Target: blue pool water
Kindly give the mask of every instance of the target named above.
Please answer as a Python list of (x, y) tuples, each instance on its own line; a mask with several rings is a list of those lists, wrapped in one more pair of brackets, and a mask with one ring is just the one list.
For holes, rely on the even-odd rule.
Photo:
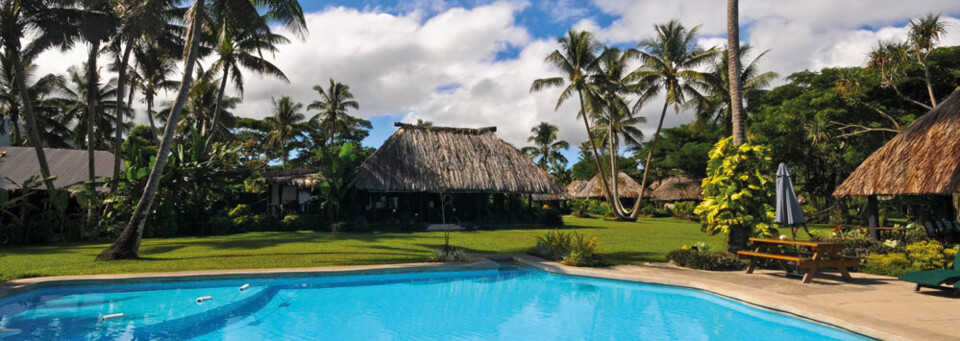
[[(396, 274), (152, 283), (41, 289), (0, 300), (0, 327), (8, 330), (0, 336), (1, 340), (426, 340), (855, 340), (867, 338), (825, 325), (761, 309), (697, 290), (557, 275), (526, 268), (509, 267), (489, 270)], [(123, 313), (124, 318), (100, 321), (102, 314)], [(209, 295), (212, 299), (197, 305), (195, 299)], [(237, 289), (244, 284), (252, 285), (244, 292)]]

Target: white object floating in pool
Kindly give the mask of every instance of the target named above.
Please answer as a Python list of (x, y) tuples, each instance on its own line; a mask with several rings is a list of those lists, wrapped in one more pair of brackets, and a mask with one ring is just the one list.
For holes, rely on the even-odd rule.
[(250, 286), (250, 284), (245, 284), (239, 287), (239, 291), (243, 291), (249, 288)]
[(211, 296), (204, 296), (196, 299), (196, 303), (199, 304), (200, 304), (205, 301), (211, 300), (214, 298)]
[(116, 313), (114, 314), (110, 314), (101, 316), (101, 321), (105, 321), (113, 319), (123, 318), (125, 314), (121, 313)]

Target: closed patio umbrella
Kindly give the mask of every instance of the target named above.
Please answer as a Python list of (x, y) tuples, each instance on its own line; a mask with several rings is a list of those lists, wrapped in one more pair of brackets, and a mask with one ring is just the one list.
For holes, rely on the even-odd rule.
[[(791, 226), (794, 239), (796, 239), (796, 232), (798, 227), (803, 226), (806, 231), (806, 224), (800, 204), (795, 193), (788, 169), (784, 163), (780, 163), (777, 171), (776, 188), (776, 209), (774, 222), (782, 226)], [(808, 229), (806, 234), (810, 235)]]

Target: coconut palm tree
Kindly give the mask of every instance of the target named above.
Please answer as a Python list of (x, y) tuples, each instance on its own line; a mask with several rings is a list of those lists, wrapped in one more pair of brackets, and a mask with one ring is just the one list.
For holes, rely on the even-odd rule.
[(359, 119), (347, 114), (348, 108), (359, 109), (359, 105), (350, 91), (349, 86), (330, 79), (329, 86), (325, 89), (319, 85), (312, 87), (319, 95), (320, 99), (313, 102), (306, 108), (309, 110), (317, 110), (320, 112), (310, 119), (317, 123), (321, 130), (327, 133), (329, 142), (341, 144), (344, 142), (346, 135), (356, 126)]
[(266, 27), (272, 24), (277, 24), (285, 27), (295, 34), (301, 35), (306, 33), (306, 24), (301, 7), (296, 0), (194, 0), (186, 14), (185, 19), (187, 26), (184, 48), (184, 64), (182, 81), (167, 121), (154, 164), (148, 177), (147, 183), (130, 219), (119, 237), (113, 244), (98, 255), (97, 259), (102, 260), (129, 259), (138, 257), (138, 251), (146, 219), (152, 207), (160, 180), (173, 139), (177, 123), (191, 85), (192, 77), (197, 58), (201, 31), (209, 2), (212, 13), (227, 17), (231, 20), (255, 22)]
[(155, 122), (154, 101), (159, 92), (167, 92), (176, 88), (180, 82), (167, 78), (176, 72), (175, 58), (161, 46), (155, 43), (136, 46), (134, 53), (136, 58), (135, 68), (131, 71), (131, 77), (136, 87), (143, 95), (143, 100), (147, 107), (146, 115), (154, 135), (154, 140), (159, 141), (157, 126)]
[[(243, 89), (243, 80), (241, 68), (251, 71), (258, 74), (272, 76), (288, 82), (287, 78), (281, 70), (263, 57), (265, 52), (276, 53), (278, 45), (288, 43), (288, 39), (281, 35), (273, 33), (268, 30), (258, 26), (249, 27), (243, 26), (238, 26), (230, 20), (221, 20), (217, 37), (216, 45), (213, 51), (217, 56), (217, 60), (212, 64), (211, 71), (220, 72), (221, 80), (211, 122), (211, 127), (216, 127), (219, 123), (220, 110), (228, 80), (233, 84), (242, 97)], [(213, 141), (217, 132), (214, 128), (209, 134), (206, 143), (208, 147)], [(201, 135), (205, 136), (206, 132), (201, 128)]]
[(273, 115), (265, 118), (264, 121), (268, 127), (269, 131), (266, 135), (265, 140), (265, 147), (279, 155), (283, 166), (285, 169), (289, 154), (289, 142), (294, 138), (303, 132), (305, 116), (301, 111), (303, 107), (302, 103), (294, 102), (287, 96), (283, 96), (278, 100), (273, 98)]
[[(557, 101), (556, 110), (572, 96), (577, 95), (580, 103), (579, 117), (583, 119), (594, 160), (599, 173), (605, 196), (609, 202), (613, 202), (613, 197), (607, 184), (606, 176), (603, 174), (596, 142), (592, 134), (590, 110), (585, 99), (587, 95), (589, 77), (597, 72), (599, 65), (599, 59), (597, 55), (600, 45), (595, 39), (592, 33), (585, 31), (579, 31), (569, 30), (565, 36), (559, 39), (560, 49), (554, 50), (544, 60), (559, 69), (564, 76), (538, 79), (531, 84), (530, 92), (536, 92), (551, 87), (564, 87)], [(621, 212), (615, 210), (619, 217)]]
[(619, 202), (619, 179), (612, 175), (619, 169), (618, 164), (621, 136), (629, 146), (638, 146), (644, 135), (637, 126), (646, 122), (645, 117), (635, 116), (635, 111), (631, 110), (624, 96), (636, 91), (634, 85), (630, 84), (627, 78), (626, 68), (629, 61), (638, 55), (638, 51), (631, 49), (623, 51), (617, 48), (604, 47), (604, 52), (599, 56), (598, 72), (590, 77), (589, 86), (591, 90), (587, 94), (588, 107), (593, 108), (596, 119), (594, 135), (601, 137), (601, 144), (606, 144), (610, 158), (611, 180), (614, 208), (621, 211), (623, 215), (630, 215)]
[[(722, 123), (730, 134), (734, 134), (733, 123), (733, 109), (730, 83), (728, 79), (729, 59), (729, 51), (723, 50), (707, 71), (698, 85), (704, 97), (694, 97), (691, 102), (696, 109), (697, 119), (701, 122), (713, 121)], [(741, 95), (749, 100), (759, 98), (766, 86), (778, 76), (775, 72), (760, 72), (758, 62), (769, 51), (764, 51), (758, 55), (741, 70), (739, 83), (742, 84)], [(739, 49), (741, 61), (745, 55), (749, 54), (752, 49), (748, 44)]]
[(569, 149), (569, 143), (563, 140), (558, 140), (558, 127), (546, 122), (542, 122), (531, 129), (531, 134), (526, 141), (534, 143), (534, 146), (524, 147), (520, 151), (536, 162), (541, 169), (548, 170), (552, 167), (556, 168), (566, 164), (567, 160), (561, 151)]
[(927, 60), (930, 54), (936, 47), (942, 37), (946, 32), (946, 24), (940, 20), (940, 15), (927, 14), (927, 16), (911, 20), (908, 38), (912, 53), (917, 61), (921, 66), (924, 72), (923, 80), (924, 80), (932, 107), (937, 107), (937, 102), (936, 97), (933, 90), (929, 68)]
[(740, 50), (739, 31), (739, 0), (727, 0), (727, 49), (733, 55), (738, 57), (729, 60), (727, 66), (728, 91), (730, 99), (728, 105), (730, 112), (733, 140), (733, 144), (741, 144), (745, 142), (745, 115), (743, 107), (743, 84), (741, 80), (741, 62), (739, 57), (743, 55)]
[[(114, 122), (109, 111), (115, 108), (116, 92), (115, 81), (110, 81), (96, 84), (96, 93), (91, 96), (87, 93), (90, 76), (86, 73), (89, 69), (85, 65), (70, 67), (67, 71), (66, 81), (57, 89), (60, 94), (55, 100), (63, 111), (61, 120), (64, 125), (74, 126), (70, 138), (74, 146), (87, 148), (88, 150), (109, 149), (109, 143), (112, 133), (117, 127), (112, 126)], [(93, 112), (89, 110), (88, 104), (91, 97), (98, 105)], [(89, 125), (96, 126), (95, 133), (91, 138), (89, 134)]]
[[(66, 148), (70, 145), (65, 138), (70, 134), (70, 130), (59, 122), (59, 106), (52, 98), (52, 93), (64, 83), (63, 76), (48, 74), (38, 79), (32, 84), (28, 86), (27, 92), (31, 99), (31, 105), (35, 114), (42, 145), (46, 147)], [(21, 124), (23, 107), (16, 83), (14, 71), (14, 62), (7, 53), (0, 53), (0, 122), (5, 121), (9, 123), (10, 137), (10, 143), (14, 146), (22, 146), (27, 144), (21, 131)], [(25, 67), (27, 81), (33, 78), (33, 66), (28, 63)], [(0, 123), (0, 133), (6, 132), (6, 127)]]
[[(22, 115), (28, 132), (27, 137), (30, 144), (34, 146), (44, 184), (52, 201), (57, 194), (44, 153), (37, 121), (26, 81), (27, 77), (23, 60), (28, 60), (46, 50), (55, 47), (66, 50), (72, 46), (76, 33), (76, 23), (80, 21), (77, 13), (63, 6), (63, 2), (44, 0), (0, 0), (0, 39), (7, 54), (12, 62), (15, 84), (20, 96)], [(22, 48), (21, 40), (33, 37), (25, 52)], [(65, 223), (63, 217), (61, 217), (61, 223)]]
[(661, 113), (645, 163), (640, 195), (630, 216), (636, 217), (640, 204), (647, 188), (647, 181), (651, 160), (660, 136), (667, 109), (672, 106), (678, 113), (681, 106), (685, 105), (688, 98), (697, 98), (702, 97), (697, 88), (697, 84), (703, 79), (703, 74), (695, 69), (716, 56), (716, 52), (713, 48), (705, 50), (696, 45), (696, 35), (700, 26), (687, 30), (679, 21), (673, 20), (666, 24), (655, 25), (656, 37), (638, 42), (639, 54), (643, 64), (627, 77), (636, 82), (636, 87), (640, 92), (640, 96), (635, 104), (634, 111), (639, 110), (640, 106), (661, 95), (665, 96)]

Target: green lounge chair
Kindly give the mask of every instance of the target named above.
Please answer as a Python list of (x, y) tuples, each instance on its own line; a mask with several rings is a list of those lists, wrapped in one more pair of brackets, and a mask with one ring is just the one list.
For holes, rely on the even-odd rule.
[[(916, 291), (920, 291), (920, 287), (945, 290), (955, 290), (960, 294), (960, 252), (953, 261), (953, 269), (948, 269), (921, 271), (905, 273), (898, 280), (916, 283)], [(953, 288), (949, 287), (953, 283)], [(948, 286), (941, 286), (945, 284)]]

